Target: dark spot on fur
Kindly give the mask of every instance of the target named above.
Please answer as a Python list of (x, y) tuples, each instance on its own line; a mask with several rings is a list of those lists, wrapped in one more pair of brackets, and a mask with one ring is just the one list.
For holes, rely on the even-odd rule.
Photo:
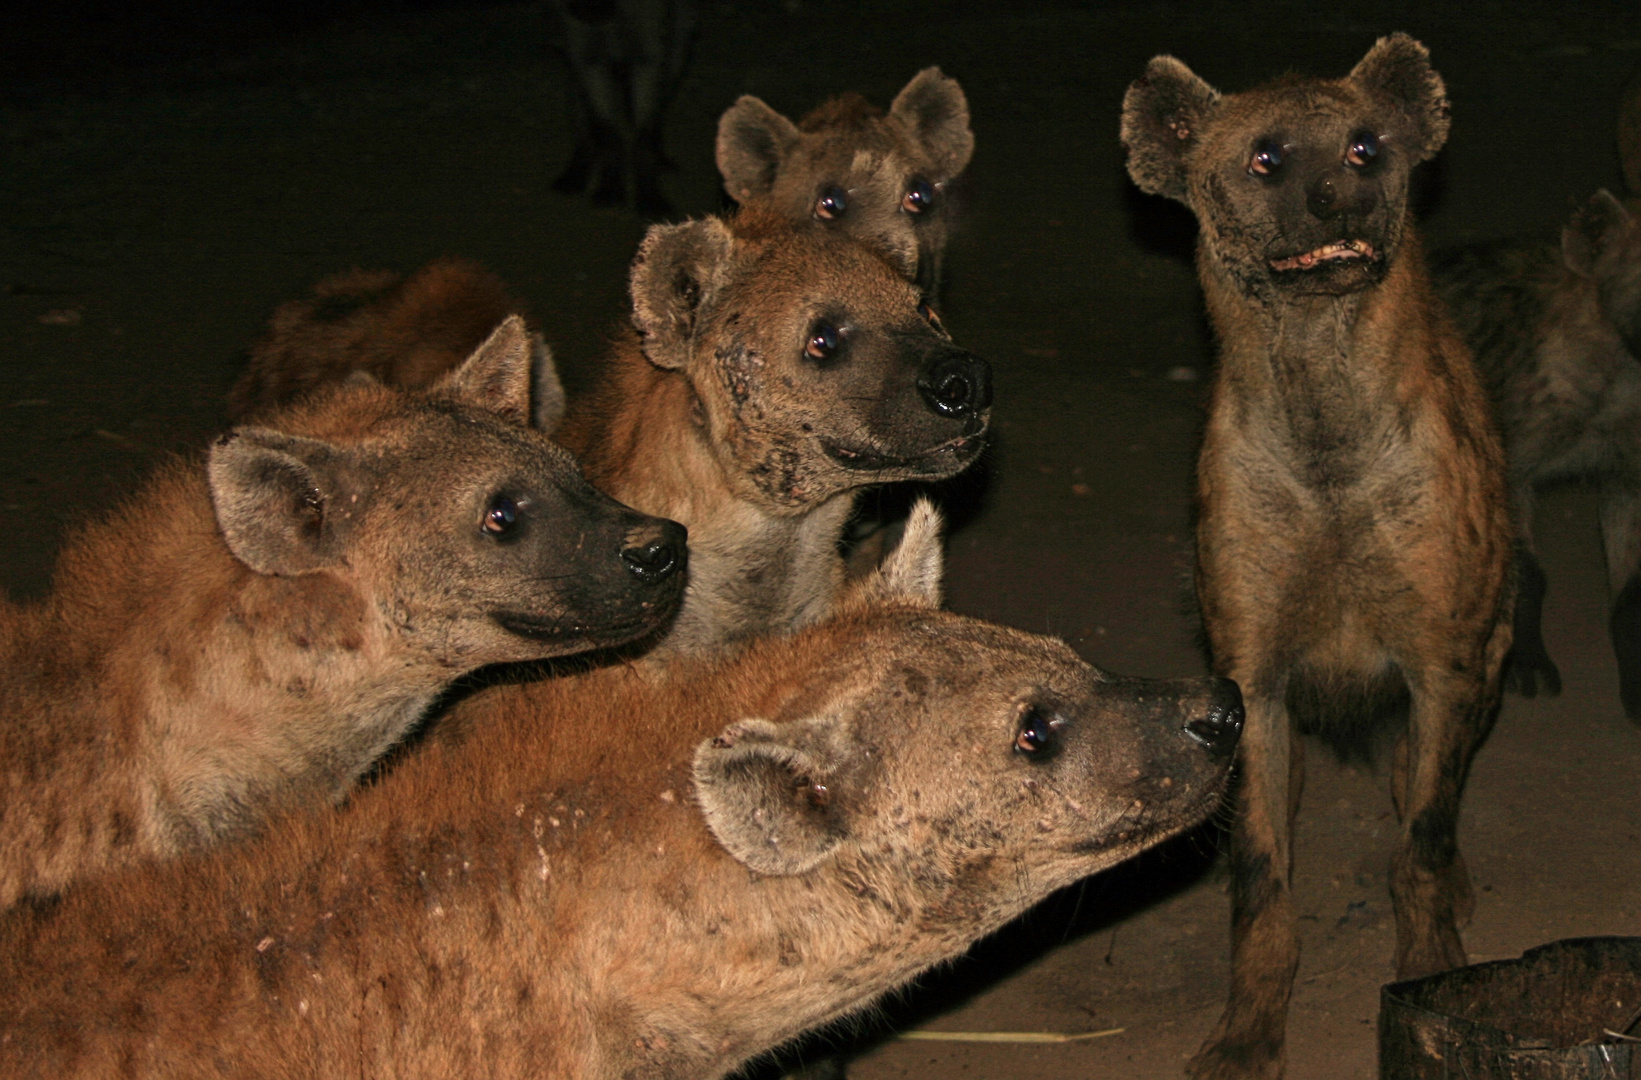
[(136, 840), (136, 825), (132, 818), (123, 811), (116, 810), (112, 813), (110, 823), (110, 843), (115, 848), (121, 848), (131, 846)]
[(1247, 928), (1283, 891), (1284, 885), (1273, 875), (1271, 857), (1266, 851), (1249, 851), (1243, 842), (1233, 842), (1230, 860), (1233, 923), (1236, 928)]
[(1409, 830), (1410, 851), (1417, 865), (1427, 870), (1438, 871), (1451, 866), (1456, 856), (1455, 821), (1452, 812), (1437, 808), (1431, 808), (1420, 813), (1411, 824)]
[(1340, 676), (1301, 667), (1289, 674), (1285, 698), (1287, 709), (1302, 733), (1318, 737), (1341, 761), (1372, 764), (1385, 740), (1405, 727), (1411, 700), (1409, 687), (1399, 668), (1390, 666), (1370, 676)]

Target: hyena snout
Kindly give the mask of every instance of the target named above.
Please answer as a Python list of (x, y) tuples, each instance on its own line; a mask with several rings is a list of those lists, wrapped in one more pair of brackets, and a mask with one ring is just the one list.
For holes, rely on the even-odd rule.
[(937, 353), (920, 373), (916, 384), (919, 392), (928, 407), (939, 416), (955, 419), (965, 419), (983, 412), (991, 403), (991, 369), (987, 361), (966, 351), (954, 348)]
[(1306, 188), (1306, 206), (1310, 214), (1320, 221), (1329, 222), (1346, 215), (1357, 218), (1365, 218), (1377, 208), (1377, 192), (1374, 186), (1351, 178), (1322, 175), (1314, 179)]
[(1245, 718), (1242, 696), (1236, 683), (1228, 679), (1217, 678), (1212, 680), (1212, 685), (1201, 708), (1189, 714), (1183, 727), (1188, 735), (1202, 745), (1213, 759), (1226, 759), (1232, 755), (1241, 735)]
[(683, 570), (687, 563), (687, 529), (679, 523), (664, 519), (629, 532), (620, 556), (628, 571), (641, 582), (647, 585), (661, 583)]

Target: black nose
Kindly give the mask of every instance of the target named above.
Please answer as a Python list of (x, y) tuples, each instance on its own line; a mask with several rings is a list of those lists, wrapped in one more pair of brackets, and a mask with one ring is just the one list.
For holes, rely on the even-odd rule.
[(951, 350), (940, 355), (923, 370), (917, 381), (918, 390), (930, 408), (940, 416), (960, 418), (982, 411), (991, 404), (991, 372), (989, 364), (981, 358), (960, 350)]
[(662, 521), (657, 528), (646, 530), (642, 536), (629, 536), (630, 545), (622, 550), (620, 554), (628, 569), (645, 584), (659, 583), (683, 568), (687, 560), (687, 531), (684, 526), (672, 521)]
[(1333, 179), (1323, 176), (1311, 184), (1306, 193), (1307, 207), (1312, 215), (1320, 220), (1327, 220), (1337, 213), (1338, 196)]
[(1244, 710), (1241, 695), (1236, 683), (1226, 679), (1216, 679), (1204, 714), (1189, 720), (1185, 725), (1186, 732), (1205, 746), (1210, 754), (1218, 759), (1228, 756), (1235, 748), (1244, 723)]

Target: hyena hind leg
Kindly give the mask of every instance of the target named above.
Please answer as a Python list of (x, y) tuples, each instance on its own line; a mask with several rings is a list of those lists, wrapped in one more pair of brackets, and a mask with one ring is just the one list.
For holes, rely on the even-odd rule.
[(1603, 482), (1600, 491), (1600, 516), (1609, 577), (1614, 593), (1609, 628), (1618, 667), (1621, 700), (1626, 716), (1641, 726), (1641, 489), (1641, 482), (1628, 480)]
[(1543, 601), (1547, 590), (1547, 578), (1535, 553), (1526, 544), (1517, 547), (1516, 564), (1518, 595), (1513, 619), (1514, 625), (1513, 644), (1505, 662), (1503, 676), (1505, 688), (1526, 698), (1534, 698), (1541, 688), (1546, 696), (1557, 696), (1562, 690), (1561, 676), (1547, 649), (1542, 630)]

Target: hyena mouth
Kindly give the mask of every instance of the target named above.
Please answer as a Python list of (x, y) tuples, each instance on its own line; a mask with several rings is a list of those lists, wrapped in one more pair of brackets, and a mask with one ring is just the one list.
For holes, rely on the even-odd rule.
[(1373, 259), (1376, 253), (1372, 245), (1362, 240), (1353, 239), (1333, 242), (1299, 255), (1270, 261), (1271, 270), (1277, 271), (1306, 270), (1328, 263), (1357, 259)]
[(963, 462), (978, 452), (984, 443), (981, 435), (970, 435), (949, 440), (930, 449), (910, 456), (893, 456), (862, 448), (850, 448), (821, 439), (821, 446), (828, 456), (846, 470), (861, 472), (879, 472), (905, 470), (926, 471), (930, 470), (941, 471), (945, 462)]
[(542, 619), (518, 613), (494, 613), (492, 617), (499, 626), (517, 636), (540, 642), (572, 642), (577, 641), (600, 642), (613, 645), (637, 638), (655, 629), (660, 621), (660, 612), (650, 613), (643, 617), (619, 624), (591, 624), (565, 619)]

